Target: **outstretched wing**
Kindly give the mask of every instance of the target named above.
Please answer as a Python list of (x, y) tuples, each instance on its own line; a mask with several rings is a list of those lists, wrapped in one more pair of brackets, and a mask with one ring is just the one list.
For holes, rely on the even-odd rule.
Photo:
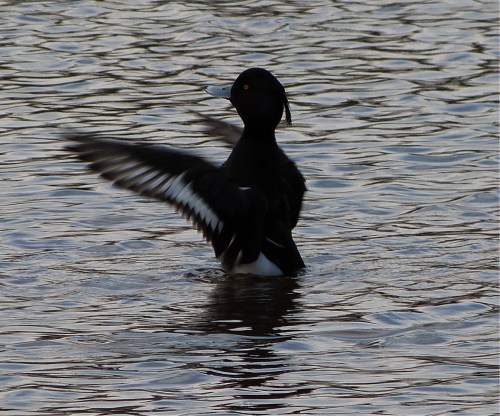
[(207, 128), (207, 132), (212, 136), (222, 139), (226, 143), (233, 146), (238, 142), (243, 133), (243, 128), (227, 122), (219, 120), (214, 118), (192, 110), (189, 110), (193, 113), (205, 124)]
[[(265, 203), (257, 207), (251, 202), (253, 229), (247, 224), (242, 228), (243, 217), (249, 206), (249, 199), (227, 172), (200, 158), (165, 147), (126, 143), (120, 141), (104, 139), (83, 133), (67, 134), (64, 138), (75, 143), (66, 148), (76, 153), (80, 159), (89, 163), (89, 167), (118, 186), (172, 204), (186, 217), (192, 220), (197, 227), (213, 245), (216, 256), (225, 258), (225, 267), (231, 269), (236, 260), (241, 261), (244, 237), (241, 231), (249, 231), (255, 239), (262, 238), (260, 229), (266, 208)], [(253, 253), (243, 250), (247, 261), (258, 256), (258, 252)]]

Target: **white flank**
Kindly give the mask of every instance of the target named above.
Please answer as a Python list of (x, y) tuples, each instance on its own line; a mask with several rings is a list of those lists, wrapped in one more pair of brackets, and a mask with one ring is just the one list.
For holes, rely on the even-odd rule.
[(236, 265), (230, 272), (232, 274), (252, 274), (260, 276), (278, 276), (284, 273), (273, 263), (261, 252), (258, 258), (254, 262), (245, 264)]

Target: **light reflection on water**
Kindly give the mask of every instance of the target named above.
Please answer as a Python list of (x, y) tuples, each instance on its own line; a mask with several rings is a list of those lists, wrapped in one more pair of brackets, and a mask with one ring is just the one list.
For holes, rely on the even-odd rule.
[[(369, 3), (312, 1), (302, 4), (255, 1), (239, 2), (6, 2), (2, 5), (0, 161), (0, 258), (2, 326), (0, 333), (0, 410), (6, 414), (297, 414), (498, 414), (498, 97), (498, 3), (483, 1)], [(288, 89), (294, 126), (280, 128), (278, 141), (303, 170), (309, 189), (295, 238), (309, 268), (294, 279), (229, 278), (222, 273), (210, 249), (193, 229), (168, 208), (111, 187), (86, 172), (63, 152), (57, 135), (65, 126), (112, 133), (117, 137), (166, 143), (222, 162), (229, 149), (206, 134), (194, 111), (237, 123), (235, 110), (204, 93), (201, 86), (226, 84), (248, 66), (263, 66), (274, 72)]]

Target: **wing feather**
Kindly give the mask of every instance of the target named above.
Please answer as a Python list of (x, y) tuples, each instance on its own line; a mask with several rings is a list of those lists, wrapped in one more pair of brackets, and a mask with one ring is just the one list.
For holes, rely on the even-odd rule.
[[(215, 254), (226, 270), (247, 270), (245, 265), (266, 265), (271, 257), (281, 271), (303, 267), (303, 262), (293, 241), (290, 232), (297, 222), (303, 194), (305, 190), (304, 180), (293, 163), (283, 153), (279, 160), (284, 174), (280, 198), (284, 208), (280, 212), (280, 221), (273, 221), (271, 225), (267, 216), (269, 210), (268, 201), (260, 191), (239, 185), (227, 169), (220, 169), (203, 159), (162, 146), (154, 146), (100, 138), (89, 134), (77, 133), (64, 136), (74, 143), (66, 148), (76, 153), (79, 159), (88, 162), (89, 167), (118, 186), (171, 204), (197, 227), (212, 244)], [(287, 253), (291, 253), (291, 260), (287, 259)]]
[(235, 206), (243, 202), (238, 187), (229, 175), (203, 159), (165, 147), (126, 143), (114, 140), (103, 139), (87, 134), (71, 134), (64, 138), (75, 143), (67, 148), (76, 153), (80, 159), (89, 163), (90, 168), (120, 187), (167, 202), (175, 206), (184, 216), (193, 221), (195, 226), (217, 247), (219, 252), (227, 248), (227, 238), (217, 238), (223, 234), (224, 227), (228, 228), (224, 234), (235, 234), (239, 213)]

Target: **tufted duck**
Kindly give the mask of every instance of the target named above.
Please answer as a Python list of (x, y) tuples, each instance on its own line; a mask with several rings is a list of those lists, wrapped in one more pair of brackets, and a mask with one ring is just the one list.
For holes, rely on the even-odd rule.
[(162, 146), (126, 143), (121, 141), (105, 139), (86, 133), (69, 133), (64, 138), (77, 143), (66, 147), (84, 161), (90, 162), (89, 167), (118, 186), (172, 204), (196, 225), (213, 247), (216, 256), (226, 271), (232, 274), (245, 273), (263, 276), (289, 275), (304, 267), (304, 263), (292, 238), (291, 232), (297, 223), (305, 189), (305, 180), (294, 164), (276, 144), (275, 129), (282, 117), (284, 109), (287, 123), (292, 123), (288, 101), (283, 86), (269, 71), (259, 68), (252, 68), (241, 73), (232, 86), (224, 88), (207, 87), (206, 91), (215, 96), (229, 99), (236, 109), (244, 124), (243, 132), (226, 162), (219, 168), (204, 159)]

